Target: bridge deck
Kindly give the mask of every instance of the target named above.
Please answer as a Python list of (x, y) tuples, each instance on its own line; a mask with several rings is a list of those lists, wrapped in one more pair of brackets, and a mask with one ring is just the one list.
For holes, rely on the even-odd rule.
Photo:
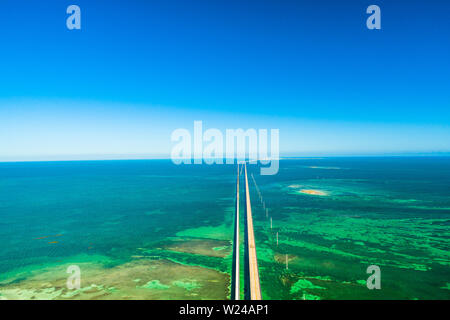
[(262, 300), (261, 294), (259, 274), (254, 234), (251, 204), (248, 182), (247, 173), (247, 168), (244, 162), (245, 170), (246, 207), (247, 231), (248, 256), (249, 288), (249, 296), (251, 300)]
[(234, 266), (232, 284), (232, 300), (240, 300), (240, 263), (239, 254), (240, 247), (239, 232), (240, 234), (239, 225), (239, 181), (240, 177), (239, 166), (238, 162), (237, 172), (236, 191), (236, 197), (235, 220), (235, 230), (233, 251), (234, 259)]

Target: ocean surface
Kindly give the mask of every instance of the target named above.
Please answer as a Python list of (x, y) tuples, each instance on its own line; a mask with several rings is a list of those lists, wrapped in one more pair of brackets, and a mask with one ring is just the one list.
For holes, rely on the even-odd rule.
[[(228, 299), (230, 295), (236, 171), (236, 165), (175, 165), (169, 160), (132, 160), (128, 161), (104, 161), (0, 163), (0, 299)], [(261, 176), (258, 165), (248, 165), (257, 251), (263, 299), (450, 299), (450, 157), (382, 157), (360, 158), (281, 159), (279, 174), (272, 176)], [(366, 283), (370, 264), (380, 267), (381, 289), (368, 290)], [(81, 288), (70, 290), (66, 285), (69, 275), (67, 267), (77, 265), (81, 272)]]

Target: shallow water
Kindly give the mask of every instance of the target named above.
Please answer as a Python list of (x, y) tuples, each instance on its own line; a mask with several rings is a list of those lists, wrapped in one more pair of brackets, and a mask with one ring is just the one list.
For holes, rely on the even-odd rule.
[[(226, 165), (176, 166), (167, 160), (111, 161), (0, 163), (0, 298), (19, 299), (224, 299), (229, 297), (235, 187), (235, 166)], [(250, 164), (248, 172), (253, 174), (273, 221), (272, 229), (260, 202), (252, 178), (250, 184), (263, 298), (268, 299), (450, 299), (449, 284), (450, 158), (340, 158), (281, 160), (279, 173), (274, 176), (260, 176), (258, 167)], [(368, 290), (366, 286), (366, 268), (373, 263), (381, 268), (381, 290)], [(82, 276), (81, 290), (66, 289), (67, 265), (80, 265)], [(319, 194), (302, 193), (301, 190), (318, 190)]]

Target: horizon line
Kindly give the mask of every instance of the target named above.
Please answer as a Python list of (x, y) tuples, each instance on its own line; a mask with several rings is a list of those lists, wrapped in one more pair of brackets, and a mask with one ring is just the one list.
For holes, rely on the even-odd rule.
[[(372, 158), (403, 157), (450, 157), (450, 152), (420, 152), (414, 153), (384, 153), (362, 154), (324, 154), (304, 155), (280, 156), (276, 159), (264, 158), (266, 159), (250, 159), (253, 161), (259, 161), (288, 160), (313, 159), (336, 158), (365, 158), (363, 157)], [(40, 159), (27, 159), (23, 158), (9, 159), (0, 159), (0, 163), (14, 163), (37, 162), (77, 162), (100, 161), (136, 161), (143, 160), (141, 161), (150, 160), (173, 160), (169, 157), (165, 156), (158, 157), (144, 156), (142, 157), (127, 157), (119, 158), (115, 157), (107, 158), (109, 157), (101, 158), (76, 158), (76, 157), (68, 159), (61, 158), (51, 159), (51, 157)], [(191, 160), (198, 159), (221, 159), (219, 158), (193, 158), (187, 158)], [(231, 158), (222, 157), (223, 160), (231, 159), (236, 160), (243, 160), (235, 157)], [(245, 160), (250, 160), (246, 156)]]

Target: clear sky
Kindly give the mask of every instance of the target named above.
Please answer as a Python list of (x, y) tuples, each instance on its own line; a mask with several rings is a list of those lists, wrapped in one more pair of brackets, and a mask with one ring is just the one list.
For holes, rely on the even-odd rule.
[[(279, 128), (281, 153), (287, 155), (383, 154), (404, 153), (450, 152), (450, 1), (360, 1), (214, 0), (114, 1), (110, 0), (32, 1), (2, 0), (0, 4), (0, 160), (123, 157), (142, 155), (164, 157), (171, 150), (170, 133), (177, 128), (192, 129), (194, 120), (203, 120), (205, 128)], [(81, 7), (82, 29), (69, 31), (66, 27), (66, 9), (72, 3)], [(381, 7), (381, 30), (368, 30), (366, 9), (371, 3)]]

